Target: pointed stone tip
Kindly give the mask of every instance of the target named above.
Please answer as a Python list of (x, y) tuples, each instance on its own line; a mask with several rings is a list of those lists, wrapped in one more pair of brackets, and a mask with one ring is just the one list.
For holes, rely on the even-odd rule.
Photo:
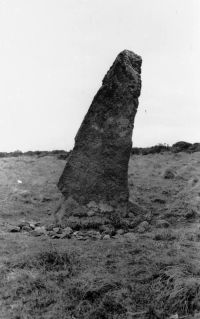
[(138, 55), (132, 51), (126, 49), (122, 51), (117, 55), (116, 61), (121, 61), (119, 62), (123, 64), (130, 65), (136, 71), (140, 74), (141, 72), (142, 59), (141, 56)]
[(126, 49), (122, 51), (117, 55), (121, 57), (133, 59), (137, 61), (141, 61), (142, 63), (142, 59), (141, 56), (135, 53), (134, 52), (127, 49)]
[(116, 81), (116, 78), (118, 78), (118, 82), (125, 81), (126, 81), (125, 78), (127, 78), (127, 81), (131, 82), (131, 79), (135, 81), (135, 77), (137, 73), (138, 77), (138, 81), (136, 82), (140, 82), (140, 78), (142, 61), (142, 57), (129, 50), (125, 49), (118, 54), (113, 64), (105, 76), (103, 80), (103, 85), (108, 84), (112, 81)]

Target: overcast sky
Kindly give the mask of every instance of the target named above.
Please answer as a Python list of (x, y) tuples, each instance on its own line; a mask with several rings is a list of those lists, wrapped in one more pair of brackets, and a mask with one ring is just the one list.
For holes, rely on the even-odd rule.
[(199, 88), (200, 68), (200, 0), (0, 0), (0, 151), (23, 150), (33, 150), (72, 149), (75, 135), (87, 111), (96, 92), (99, 88), (103, 77), (119, 52), (125, 49), (129, 49), (142, 56), (143, 61), (142, 70), (142, 89), (139, 107), (135, 120), (133, 142), (134, 146), (147, 146), (159, 143), (173, 143), (180, 140), (195, 142), (200, 142), (200, 92)]

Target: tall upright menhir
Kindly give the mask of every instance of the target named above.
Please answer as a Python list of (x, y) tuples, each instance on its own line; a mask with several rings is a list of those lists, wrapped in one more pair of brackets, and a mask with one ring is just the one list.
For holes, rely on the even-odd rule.
[(122, 216), (126, 215), (129, 196), (128, 183), (128, 164), (132, 146), (132, 132), (134, 124), (134, 120), (138, 106), (138, 99), (141, 89), (141, 76), (140, 78), (142, 60), (141, 57), (130, 51), (124, 50), (118, 56), (104, 78), (101, 87), (95, 96), (89, 109), (79, 129), (75, 138), (75, 145), (68, 160), (58, 183), (58, 187), (64, 196), (64, 204), (57, 213), (61, 223), (68, 224), (76, 218), (82, 218), (82, 222), (87, 218), (95, 217), (105, 223), (112, 219), (114, 214), (121, 211)]

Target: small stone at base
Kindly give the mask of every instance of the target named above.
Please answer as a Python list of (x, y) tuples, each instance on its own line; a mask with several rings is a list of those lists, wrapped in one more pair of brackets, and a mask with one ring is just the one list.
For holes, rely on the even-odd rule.
[(28, 233), (31, 234), (29, 235), (36, 237), (40, 236), (43, 234), (39, 232), (38, 232), (34, 230)]
[(131, 240), (135, 240), (136, 239), (136, 235), (134, 233), (128, 232), (129, 233), (125, 233), (124, 236), (126, 238)]
[(110, 239), (110, 235), (106, 234), (107, 235), (104, 235), (103, 239), (105, 240)]
[(9, 226), (9, 230), (8, 228), (9, 232), (20, 232), (20, 227), (16, 226)]
[(90, 217), (94, 216), (95, 214), (96, 213), (92, 210), (90, 210), (87, 212), (87, 216)]
[(120, 235), (124, 234), (126, 232), (122, 229), (119, 229), (119, 231), (118, 229), (116, 233)]

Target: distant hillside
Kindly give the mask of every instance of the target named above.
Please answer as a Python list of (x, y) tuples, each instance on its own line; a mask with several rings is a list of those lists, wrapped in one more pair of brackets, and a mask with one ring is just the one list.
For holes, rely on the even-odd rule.
[[(149, 147), (133, 147), (132, 150), (132, 154), (137, 155), (142, 155), (155, 154), (169, 151), (175, 153), (184, 152), (191, 153), (200, 151), (200, 143), (189, 143), (184, 141), (180, 141), (170, 146), (165, 143)], [(15, 150), (17, 151), (9, 152), (0, 152), (0, 158), (9, 157), (30, 156), (36, 156), (40, 157), (47, 156), (51, 156), (56, 155), (58, 159), (63, 159), (63, 160), (67, 159), (71, 151), (60, 150), (44, 151), (31, 151), (23, 152), (19, 150)]]
[(132, 154), (140, 155), (144, 155), (160, 153), (164, 152), (169, 151), (174, 153), (185, 152), (191, 153), (200, 151), (200, 143), (189, 143), (184, 141), (180, 141), (170, 146), (167, 144), (160, 144), (150, 147), (143, 148), (139, 147), (133, 147), (132, 150)]
[(65, 159), (69, 156), (70, 152), (63, 150), (44, 151), (31, 151), (23, 152), (19, 150), (17, 150), (13, 152), (0, 152), (0, 158), (9, 157), (29, 156), (36, 156), (40, 157), (47, 156), (55, 155), (59, 158), (57, 159)]

